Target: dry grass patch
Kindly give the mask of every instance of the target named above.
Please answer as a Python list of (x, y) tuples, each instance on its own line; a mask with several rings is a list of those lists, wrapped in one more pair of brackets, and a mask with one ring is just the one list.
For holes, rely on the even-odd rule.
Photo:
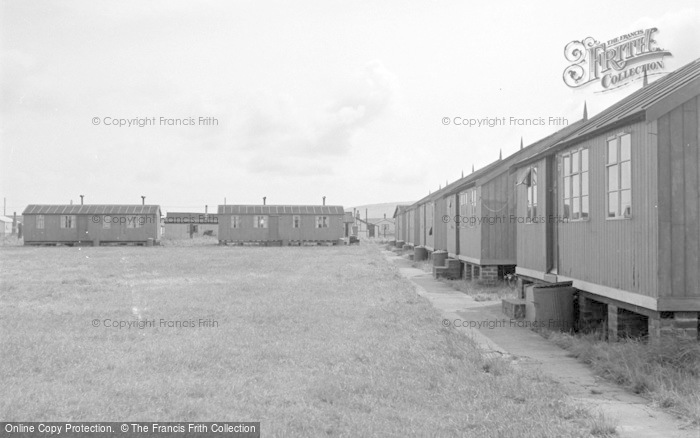
[(424, 260), (422, 261), (414, 261), (411, 266), (414, 268), (419, 269), (427, 273), (432, 273), (433, 263), (431, 260)]
[(516, 291), (507, 286), (504, 282), (499, 282), (499, 284), (495, 286), (487, 286), (480, 284), (476, 281), (441, 279), (439, 280), (449, 285), (454, 289), (473, 297), (475, 301), (489, 301), (500, 300), (506, 298), (512, 298), (516, 297)]
[(557, 345), (570, 351), (573, 356), (588, 364), (600, 375), (638, 394), (644, 395), (654, 401), (658, 406), (688, 419), (693, 427), (700, 427), (700, 344), (695, 340), (678, 338), (665, 340), (657, 344), (649, 344), (640, 340), (628, 339), (612, 343), (602, 340), (600, 335), (595, 333), (586, 335), (574, 336), (567, 334), (550, 332), (545, 334)]
[(204, 246), (210, 246), (219, 244), (218, 238), (215, 236), (199, 236), (191, 238), (174, 238), (162, 237), (160, 241), (160, 246), (171, 247), (181, 247)]
[(5, 235), (5, 236), (0, 237), (0, 246), (21, 246), (24, 244), (23, 239), (19, 239), (16, 235), (8, 235), (10, 236)]

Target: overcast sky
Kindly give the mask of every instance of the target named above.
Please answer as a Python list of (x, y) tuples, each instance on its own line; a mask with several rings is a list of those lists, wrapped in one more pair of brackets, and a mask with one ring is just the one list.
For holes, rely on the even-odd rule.
[[(500, 148), (505, 156), (517, 151), (522, 136), (526, 145), (556, 130), (558, 126), (473, 128), (442, 124), (443, 117), (567, 118), (570, 123), (581, 117), (584, 99), (591, 116), (642, 86), (639, 81), (621, 90), (601, 94), (595, 85), (574, 90), (563, 84), (562, 72), (570, 63), (563, 57), (565, 44), (590, 36), (603, 41), (643, 28), (657, 27), (656, 43), (674, 55), (664, 60), (668, 72), (700, 57), (700, 13), (696, 1), (579, 2), (355, 1), (258, 1), (179, 2), (1, 1), (0, 193), (7, 198), (7, 213), (21, 212), (28, 203), (75, 203), (83, 193), (87, 203), (140, 203), (140, 196), (168, 211), (184, 210), (203, 211), (204, 205), (261, 203), (265, 195), (269, 204), (320, 204), (324, 194), (329, 204), (354, 205), (419, 199), (432, 190), (498, 158)], [(159, 126), (162, 119), (217, 118), (218, 126)], [(132, 119), (155, 117), (155, 126), (136, 127), (105, 125), (113, 119)]]

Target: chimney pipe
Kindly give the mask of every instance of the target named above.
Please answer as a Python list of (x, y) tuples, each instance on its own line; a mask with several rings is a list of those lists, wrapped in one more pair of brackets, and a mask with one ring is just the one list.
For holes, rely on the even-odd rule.
[(83, 205), (83, 201), (84, 195), (79, 195), (81, 199), (81, 205)]
[(266, 205), (266, 197), (263, 197), (263, 205)]
[(205, 214), (208, 214), (208, 205), (205, 205)]
[(142, 199), (142, 205), (145, 205), (145, 199), (146, 197), (142, 195), (141, 197)]
[(323, 204), (325, 207), (326, 203), (326, 196), (323, 196)]

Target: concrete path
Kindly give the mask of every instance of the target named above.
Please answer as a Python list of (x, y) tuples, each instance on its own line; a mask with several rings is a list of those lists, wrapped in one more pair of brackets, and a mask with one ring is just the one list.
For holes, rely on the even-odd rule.
[(428, 299), (443, 315), (443, 324), (452, 325), (472, 337), (488, 356), (500, 356), (510, 358), (519, 367), (530, 367), (540, 370), (559, 382), (573, 399), (603, 411), (607, 416), (616, 420), (618, 433), (620, 437), (699, 438), (700, 432), (696, 428), (684, 428), (683, 423), (671, 415), (652, 407), (648, 401), (596, 376), (588, 366), (574, 358), (567, 356), (567, 351), (556, 346), (529, 329), (511, 325), (509, 318), (501, 312), (501, 303), (493, 301), (477, 302), (472, 297), (455, 290), (444, 283), (433, 279), (431, 274), (412, 267), (413, 262), (390, 251), (383, 251), (384, 256), (399, 269), (400, 273), (415, 284), (418, 294)]

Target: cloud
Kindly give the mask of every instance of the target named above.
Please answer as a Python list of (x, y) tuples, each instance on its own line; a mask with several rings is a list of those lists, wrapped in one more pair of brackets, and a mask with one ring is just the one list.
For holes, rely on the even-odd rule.
[(248, 103), (239, 109), (245, 114), (237, 142), (240, 148), (251, 152), (248, 160), (248, 170), (257, 173), (270, 169), (287, 170), (307, 167), (328, 173), (329, 164), (334, 158), (339, 160), (351, 153), (353, 139), (357, 133), (379, 118), (390, 108), (398, 89), (397, 80), (379, 61), (369, 63), (354, 75), (349, 84), (343, 84), (344, 92), (340, 93), (321, 109), (307, 108), (289, 95), (272, 95), (257, 92), (248, 99)]
[(685, 9), (676, 11), (669, 12), (657, 18), (645, 17), (638, 20), (630, 27), (631, 29), (656, 27), (659, 31), (652, 36), (657, 42), (657, 46), (669, 51), (674, 55), (667, 61), (670, 61), (666, 69), (668, 72), (674, 70), (696, 58), (697, 58), (697, 42), (700, 41), (700, 27), (697, 23), (700, 17), (697, 9)]

